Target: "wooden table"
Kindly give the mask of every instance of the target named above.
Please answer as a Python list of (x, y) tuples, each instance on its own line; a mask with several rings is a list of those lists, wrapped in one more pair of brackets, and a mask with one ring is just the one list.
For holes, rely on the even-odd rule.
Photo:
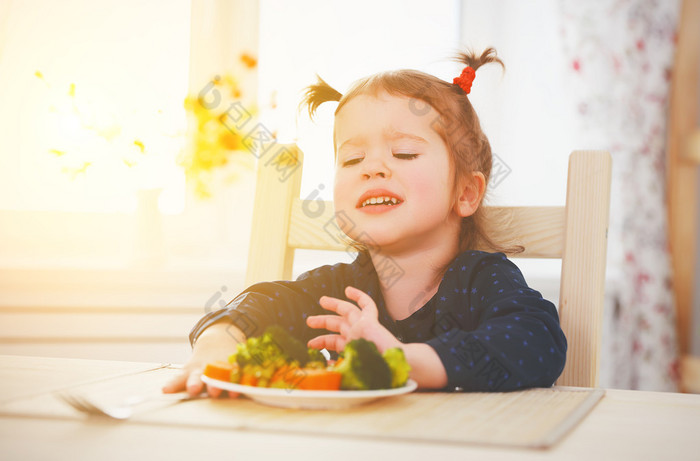
[[(135, 383), (134, 376), (156, 368), (169, 376), (178, 373), (176, 369), (159, 364), (9, 356), (0, 356), (0, 460), (22, 459), (142, 459), (188, 459), (205, 457), (250, 460), (269, 459), (302, 460), (317, 459), (466, 459), (589, 459), (599, 460), (642, 459), (700, 459), (700, 395), (694, 395), (616, 390), (609, 389), (588, 415), (558, 443), (549, 449), (519, 449), (455, 443), (434, 443), (402, 439), (324, 435), (296, 432), (279, 433), (275, 432), (212, 427), (206, 420), (215, 413), (224, 419), (232, 405), (259, 405), (251, 401), (203, 399), (165, 408), (161, 415), (176, 419), (184, 413), (188, 415), (187, 423), (172, 424), (166, 419), (138, 419), (122, 421), (85, 417), (58, 401), (53, 395), (56, 390), (89, 388), (108, 389), (116, 383)], [(160, 382), (124, 390), (131, 393), (155, 390)], [(454, 399), (454, 407), (460, 403), (459, 394), (440, 394), (440, 398)], [(436, 394), (414, 395), (419, 400)]]

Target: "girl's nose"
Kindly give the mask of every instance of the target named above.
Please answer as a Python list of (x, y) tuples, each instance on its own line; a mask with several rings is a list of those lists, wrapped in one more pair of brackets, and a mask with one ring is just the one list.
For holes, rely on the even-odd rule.
[(390, 169), (388, 167), (382, 159), (376, 159), (370, 160), (367, 158), (362, 162), (363, 166), (362, 174), (364, 178), (369, 179), (373, 177), (389, 178), (391, 175)]

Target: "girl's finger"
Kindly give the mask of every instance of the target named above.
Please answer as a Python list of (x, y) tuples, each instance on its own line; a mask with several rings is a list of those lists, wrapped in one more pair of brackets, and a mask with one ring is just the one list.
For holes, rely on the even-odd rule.
[(340, 315), (344, 316), (348, 316), (357, 311), (358, 311), (358, 307), (352, 303), (339, 299), (326, 296), (322, 296), (319, 300), (320, 305), (325, 309), (335, 312)]
[(341, 332), (341, 327), (344, 322), (344, 318), (340, 316), (336, 315), (318, 315), (308, 317), (306, 321), (308, 326), (312, 328), (322, 329), (326, 329), (330, 331)]
[(189, 372), (183, 372), (165, 384), (162, 389), (162, 393), (176, 393), (182, 391), (186, 389), (186, 385), (189, 374)]
[(207, 393), (208, 393), (210, 397), (215, 398), (219, 397), (219, 396), (222, 392), (222, 390), (211, 386), (207, 385)]
[(331, 350), (339, 352), (343, 350), (345, 346), (345, 341), (341, 335), (322, 335), (314, 338), (308, 341), (307, 346), (316, 349), (324, 349)]
[(204, 386), (204, 384), (201, 379), (202, 369), (195, 369), (190, 371), (186, 381), (186, 390), (189, 394), (193, 396), (197, 395), (201, 393)]
[(377, 311), (376, 305), (371, 297), (362, 291), (358, 289), (351, 286), (347, 286), (345, 292), (347, 297), (357, 302), (358, 305), (363, 311), (368, 310), (371, 314)]

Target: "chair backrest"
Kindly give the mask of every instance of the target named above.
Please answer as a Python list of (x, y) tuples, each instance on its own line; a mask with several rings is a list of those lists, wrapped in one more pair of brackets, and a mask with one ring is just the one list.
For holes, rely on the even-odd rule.
[[(560, 299), (558, 307), (561, 325), (568, 341), (567, 365), (556, 384), (570, 386), (597, 387), (600, 355), (611, 175), (611, 157), (606, 151), (574, 151), (569, 158), (566, 205), (562, 207), (486, 207), (487, 212), (508, 213), (511, 218), (511, 230), (525, 250), (518, 258), (562, 258)], [(302, 172), (303, 153), (294, 145), (282, 146), (275, 162), (259, 162), (246, 282), (246, 286), (262, 281), (291, 279), (295, 249), (351, 251), (336, 223), (333, 202), (318, 200), (303, 200), (299, 197)]]

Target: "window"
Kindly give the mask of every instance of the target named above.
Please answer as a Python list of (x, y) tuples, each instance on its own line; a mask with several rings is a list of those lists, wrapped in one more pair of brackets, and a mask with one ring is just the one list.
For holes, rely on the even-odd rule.
[[(178, 148), (177, 142), (185, 127), (185, 115), (182, 102), (186, 94), (189, 62), (189, 1), (108, 1), (97, 4), (84, 0), (74, 0), (67, 2), (13, 2), (6, 13), (8, 17), (0, 61), (1, 89), (0, 126), (2, 130), (0, 164), (0, 210), (106, 213), (127, 213), (136, 210), (136, 189), (158, 187), (171, 188), (179, 180), (171, 160)], [(177, 195), (168, 196), (171, 203), (163, 206), (166, 212), (178, 209)], [(179, 202), (183, 201), (180, 183)]]
[[(212, 201), (186, 203), (184, 175), (175, 161), (182, 145), (185, 126), (184, 100), (190, 75), (191, 0), (105, 1), (72, 0), (59, 3), (39, 0), (4, 3), (0, 11), (0, 101), (0, 235), (1, 305), (89, 305), (201, 305), (234, 272), (243, 273), (247, 251), (242, 245), (249, 236), (231, 234), (226, 231), (235, 224), (230, 214), (232, 197), (252, 196), (252, 179), (247, 178)], [(182, 296), (162, 294), (179, 285)], [(244, 216), (251, 214), (245, 204), (238, 211)]]
[[(229, 232), (236, 224), (233, 212), (249, 217), (253, 185), (253, 172), (211, 200), (198, 201), (186, 195), (183, 170), (175, 163), (183, 145), (186, 120), (184, 101), (190, 80), (191, 0), (141, 2), (137, 0), (95, 2), (75, 0), (59, 4), (47, 1), (13, 2), (3, 11), (6, 24), (1, 44), (0, 71), (4, 85), (0, 89), (0, 223), (0, 267), (131, 270), (146, 269), (158, 272), (173, 269), (203, 268), (244, 271), (248, 234)], [(238, 208), (230, 204), (240, 199)]]

